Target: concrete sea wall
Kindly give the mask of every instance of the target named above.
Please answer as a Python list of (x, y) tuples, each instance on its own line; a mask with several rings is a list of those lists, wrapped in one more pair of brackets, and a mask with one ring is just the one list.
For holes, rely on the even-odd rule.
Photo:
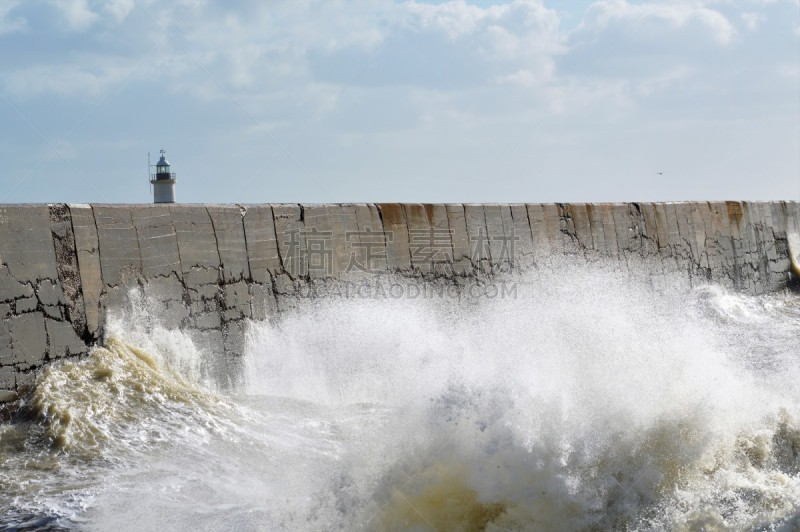
[(374, 282), (390, 274), (442, 283), (457, 287), (479, 284), (498, 275), (536, 267), (537, 261), (555, 255), (577, 260), (605, 257), (635, 268), (639, 258), (664, 273), (684, 272), (691, 282), (710, 281), (754, 294), (782, 290), (798, 275), (797, 253), (800, 206), (797, 202), (700, 202), (690, 203), (556, 204), (469, 204), (77, 205), (0, 205), (0, 400), (11, 400), (32, 383), (38, 370), (58, 358), (84, 354), (101, 335), (107, 310), (126, 303), (130, 288), (139, 287), (171, 327), (180, 327), (225, 352), (236, 353), (246, 318), (264, 319), (292, 306), (298, 295), (328, 283)]

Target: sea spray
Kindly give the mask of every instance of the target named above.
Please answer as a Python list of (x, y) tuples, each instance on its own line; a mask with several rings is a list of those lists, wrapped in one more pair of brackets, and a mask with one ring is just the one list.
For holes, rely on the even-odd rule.
[[(357, 523), (391, 529), (496, 527), (504, 529), (660, 528), (710, 526), (744, 528), (770, 522), (791, 527), (799, 500), (796, 469), (778, 455), (797, 461), (795, 429), (782, 436), (798, 414), (796, 351), (794, 344), (798, 311), (795, 297), (751, 298), (708, 286), (671, 296), (625, 280), (620, 273), (599, 271), (527, 284), (521, 300), (489, 301), (456, 309), (418, 301), (312, 302), (271, 325), (252, 328), (250, 342), (250, 390), (338, 406), (355, 402), (391, 404), (394, 411), (385, 428), (353, 452), (361, 470), (384, 473), (374, 484), (365, 483), (361, 495), (366, 502)], [(771, 342), (761, 343), (771, 328)]]
[(231, 390), (214, 382), (208, 359), (220, 356), (180, 331), (168, 330), (136, 292), (128, 309), (110, 314), (108, 340), (87, 359), (54, 364), (36, 387), (28, 420), (0, 428), (0, 474), (6, 486), (0, 504), (9, 509), (7, 523), (39, 522), (91, 529), (147, 528), (332, 530), (532, 530), (791, 529), (800, 525), (800, 374), (796, 344), (800, 307), (797, 295), (743, 296), (712, 286), (674, 291), (598, 263), (589, 268), (563, 268), (508, 279), (519, 284), (516, 298), (471, 300), (415, 299), (308, 299), (268, 322), (249, 323), (241, 385)]

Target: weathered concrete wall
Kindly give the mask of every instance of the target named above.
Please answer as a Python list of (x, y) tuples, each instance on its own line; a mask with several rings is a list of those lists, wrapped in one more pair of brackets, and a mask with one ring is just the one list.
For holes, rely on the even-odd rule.
[(310, 205), (0, 205), (0, 399), (14, 397), (13, 391), (29, 385), (40, 367), (57, 358), (82, 354), (101, 335), (107, 310), (126, 302), (129, 289), (139, 286), (171, 327), (180, 327), (232, 354), (237, 351), (245, 318), (263, 319), (293, 305), (298, 293), (324, 283), (378, 278), (389, 273), (461, 285), (528, 268), (553, 255), (590, 259), (608, 257), (628, 266), (643, 258), (665, 273), (684, 272), (690, 280), (713, 281), (755, 294), (786, 288), (798, 259), (788, 250), (800, 227), (800, 205), (796, 202), (721, 202), (713, 203), (545, 204), (484, 205), (362, 204)]

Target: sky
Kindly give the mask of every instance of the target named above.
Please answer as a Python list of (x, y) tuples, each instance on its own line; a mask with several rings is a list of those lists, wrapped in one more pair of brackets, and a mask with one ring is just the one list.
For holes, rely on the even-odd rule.
[(800, 0), (517, 0), (513, 1), (271, 0), (0, 0), (0, 202), (149, 203), (148, 151), (154, 165), (163, 147), (177, 175), (177, 200), (184, 203), (355, 202), (561, 202), (800, 199)]

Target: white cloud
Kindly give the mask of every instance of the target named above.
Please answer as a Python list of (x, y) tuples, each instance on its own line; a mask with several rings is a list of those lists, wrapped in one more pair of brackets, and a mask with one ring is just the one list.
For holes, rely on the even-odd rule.
[(753, 31), (766, 21), (766, 17), (763, 13), (749, 12), (740, 14), (740, 17), (748, 30)]
[[(365, 27), (371, 27), (382, 36), (371, 49), (354, 45), (342, 46), (335, 50), (323, 49), (313, 44), (306, 49), (310, 54), (309, 74), (332, 82), (385, 86), (389, 84), (441, 89), (491, 84), (520, 70), (527, 70), (540, 84), (551, 78), (555, 69), (553, 58), (565, 51), (563, 36), (558, 29), (559, 17), (556, 11), (545, 7), (541, 0), (516, 0), (505, 4), (482, 7), (460, 0), (435, 4), (411, 1), (384, 8), (381, 16), (366, 21)], [(338, 72), (353, 72), (352, 64), (366, 65), (363, 71), (356, 75), (340, 76)]]
[(434, 28), (445, 33), (450, 39), (454, 40), (466, 34), (474, 32), (480, 23), (485, 22), (487, 18), (495, 18), (506, 9), (505, 6), (495, 6), (485, 9), (467, 3), (463, 0), (453, 0), (440, 4), (419, 3), (412, 0), (402, 5), (403, 9), (409, 14), (407, 23), (412, 29), (423, 30)]
[(6, 75), (5, 86), (6, 90), (17, 96), (26, 97), (48, 94), (70, 97), (96, 96), (104, 93), (125, 77), (126, 71), (118, 67), (107, 66), (98, 68), (88, 68), (74, 64), (68, 65), (37, 65), (25, 68)]
[(537, 78), (535, 74), (529, 70), (521, 69), (513, 73), (501, 76), (496, 79), (500, 83), (505, 83), (522, 86), (523, 87), (532, 87), (537, 85)]
[(86, 0), (50, 0), (51, 4), (61, 13), (65, 27), (70, 31), (81, 32), (86, 31), (101, 17), (92, 11)]
[(587, 110), (598, 105), (602, 107), (602, 113), (615, 112), (619, 109), (629, 108), (633, 106), (633, 96), (630, 82), (625, 80), (587, 80), (574, 79), (565, 80), (557, 86), (553, 86), (546, 91), (550, 111), (556, 115), (567, 114), (577, 115), (586, 114)]
[[(111, 0), (104, 5), (100, 23), (89, 10), (82, 24), (111, 26), (117, 21), (132, 34), (144, 35), (139, 49), (124, 56), (111, 51), (88, 58), (75, 54), (63, 55), (64, 61), (48, 65), (36, 64), (2, 72), (6, 90), (18, 96), (57, 94), (63, 96), (100, 95), (122, 80), (144, 52), (161, 42), (142, 70), (155, 68), (151, 75), (139, 72), (130, 79), (138, 83), (158, 83), (161, 88), (204, 102), (234, 100), (262, 123), (292, 123), (291, 112), (307, 117), (332, 116), (339, 120), (357, 107), (348, 96), (361, 89), (379, 99), (392, 89), (406, 111), (434, 116), (411, 101), (412, 91), (437, 92), (440, 103), (449, 99), (457, 112), (457, 102), (518, 100), (519, 105), (535, 104), (557, 113), (594, 107), (629, 109), (651, 96), (666, 93), (680, 84), (682, 91), (700, 82), (705, 67), (715, 60), (713, 54), (729, 49), (736, 32), (726, 17), (705, 3), (682, 1), (636, 4), (623, 0), (600, 0), (587, 9), (582, 25), (569, 36), (559, 29), (559, 13), (540, 0), (517, 0), (484, 8), (461, 0), (430, 4), (414, 1), (395, 3), (388, 0), (326, 0), (246, 2), (236, 8), (220, 2), (174, 1), (155, 7), (153, 0)], [(163, 26), (146, 17), (127, 17), (136, 5), (156, 16)], [(59, 3), (78, 12), (91, 6), (84, 0)], [(470, 120), (477, 121), (485, 104), (475, 104)], [(146, 27), (128, 28), (139, 18), (148, 21)], [(515, 112), (504, 108), (498, 111), (512, 116)], [(608, 69), (601, 62), (614, 62)], [(167, 29), (172, 37), (164, 41)]]
[(134, 0), (107, 0), (103, 7), (104, 10), (113, 18), (115, 22), (120, 23), (124, 21), (136, 5)]
[[(529, 78), (525, 83), (545, 83), (555, 75), (554, 57), (565, 51), (557, 11), (546, 8), (541, 0), (515, 0), (506, 4), (482, 7), (458, 0), (433, 5), (414, 1), (398, 3), (391, 0), (307, 0), (303, 2), (280, 0), (268, 3), (248, 1), (234, 7), (225, 3), (196, 0), (178, 0), (156, 4), (151, 0), (109, 0), (103, 3), (89, 0), (47, 0), (59, 14), (65, 28), (73, 32), (100, 30), (85, 34), (103, 51), (87, 65), (81, 55), (63, 56), (64, 61), (50, 65), (36, 64), (5, 72), (5, 85), (15, 93), (97, 94), (115, 80), (113, 73), (153, 46), (159, 63), (173, 65), (159, 76), (169, 90), (191, 93), (204, 100), (226, 98), (235, 92), (239, 98), (255, 98), (290, 87), (294, 95), (305, 94), (318, 103), (318, 91), (310, 86), (332, 86), (334, 91), (351, 84), (373, 86), (377, 83), (399, 83), (422, 87), (441, 82), (454, 90), (465, 83), (491, 85), (499, 79), (524, 70)], [(130, 12), (137, 7), (154, 16), (129, 19)], [(113, 48), (106, 50), (106, 41), (111, 41), (126, 54), (118, 57)], [(394, 47), (389, 58), (381, 52), (386, 43)], [(135, 29), (127, 20), (141, 20), (148, 23)], [(370, 68), (371, 57), (380, 70), (376, 83), (376, 70)], [(139, 41), (130, 40), (129, 36), (140, 35)]]
[(644, 96), (648, 96), (661, 91), (667, 90), (677, 82), (686, 79), (692, 75), (695, 71), (694, 69), (684, 65), (674, 68), (653, 77), (642, 80), (637, 85), (637, 89), (640, 94)]
[(21, 17), (9, 17), (11, 11), (15, 9), (21, 3), (17, 0), (0, 0), (0, 35), (17, 33), (26, 31), (28, 27), (27, 21)]
[(755, 3), (763, 6), (768, 5), (782, 3), (792, 4), (800, 6), (800, 0), (750, 0)]
[(737, 34), (735, 28), (723, 14), (698, 3), (681, 2), (683, 1), (637, 4), (631, 4), (624, 0), (600, 0), (590, 6), (581, 29), (593, 28), (601, 30), (622, 22), (628, 32), (652, 31), (652, 23), (664, 25), (668, 28), (679, 29), (694, 24), (704, 28), (717, 43), (722, 45), (729, 44)]
[(237, 87), (252, 85), (256, 78), (255, 71), (265, 51), (264, 46), (252, 45), (245, 45), (237, 48), (229, 53), (229, 58), (231, 62), (231, 84)]
[(556, 11), (545, 7), (541, 0), (515, 0), (509, 3), (482, 8), (461, 0), (453, 0), (440, 4), (425, 4), (412, 1), (401, 4), (405, 27), (413, 32), (436, 31), (444, 33), (452, 41), (464, 38), (477, 39), (486, 54), (499, 58), (511, 58), (538, 53), (555, 53), (561, 50), (561, 37), (558, 31), (559, 17)]

